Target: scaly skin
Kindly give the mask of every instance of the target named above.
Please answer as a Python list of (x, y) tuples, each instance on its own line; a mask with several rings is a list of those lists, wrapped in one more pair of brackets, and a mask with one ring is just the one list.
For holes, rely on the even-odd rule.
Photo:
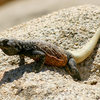
[(81, 80), (80, 75), (77, 68), (76, 69), (76, 64), (74, 59), (72, 57), (70, 53), (67, 53), (67, 52), (52, 44), (52, 45), (48, 43), (41, 41), (21, 41), (13, 39), (0, 39), (0, 47), (4, 53), (10, 56), (17, 55), (21, 56), (20, 57), (20, 65), (23, 65), (25, 61), (24, 62), (24, 58), (25, 56), (30, 57), (30, 58), (35, 60), (36, 68), (35, 67), (36, 72), (39, 72), (41, 69), (43, 65), (43, 64), (52, 65), (50, 66), (64, 67), (69, 69), (71, 75), (74, 79)]
[(30, 57), (30, 58), (35, 60), (36, 64), (36, 72), (39, 72), (41, 69), (43, 65), (43, 64), (52, 65), (50, 66), (64, 67), (69, 69), (70, 74), (74, 79), (81, 80), (81, 79), (78, 69), (76, 67), (76, 63), (79, 63), (86, 59), (92, 52), (96, 45), (98, 40), (99, 40), (100, 36), (100, 27), (92, 38), (82, 49), (73, 51), (65, 51), (56, 46), (52, 44), (52, 45), (48, 43), (40, 41), (21, 41), (13, 39), (0, 39), (0, 47), (4, 53), (10, 56), (15, 55), (19, 55), (20, 57), (20, 65), (23, 65), (25, 61), (24, 60), (24, 56)]
[[(33, 50), (34, 52), (39, 51), (38, 53), (40, 53), (40, 51), (44, 53), (45, 55), (45, 61), (44, 63), (48, 65), (56, 66), (58, 67), (65, 66), (67, 62), (67, 57), (65, 53), (65, 51), (64, 53), (61, 49), (54, 45), (49, 44), (49, 43), (37, 41), (27, 41), (27, 42), (15, 40), (16, 39), (1, 39), (1, 43), (0, 41), (1, 45), (3, 42), (3, 46), (0, 47), (3, 51), (4, 53), (10, 56), (15, 55), (21, 55), (21, 57), (24, 56), (22, 57), (26, 56), (31, 58), (35, 60), (36, 62), (39, 58), (40, 57), (35, 57), (35, 53), (34, 56), (32, 54)], [(37, 53), (36, 56), (38, 56)]]

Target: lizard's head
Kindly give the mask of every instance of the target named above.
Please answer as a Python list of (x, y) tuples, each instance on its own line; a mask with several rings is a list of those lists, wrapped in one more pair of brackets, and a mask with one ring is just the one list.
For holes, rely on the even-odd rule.
[(4, 38), (0, 39), (0, 47), (5, 54), (10, 55), (16, 55), (19, 51), (19, 49), (17, 43), (16, 44), (15, 40), (11, 39), (2, 39)]

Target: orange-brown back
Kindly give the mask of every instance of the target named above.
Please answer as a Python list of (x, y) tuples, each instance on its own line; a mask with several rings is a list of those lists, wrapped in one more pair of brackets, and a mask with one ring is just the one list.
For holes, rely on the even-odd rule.
[(37, 46), (39, 50), (41, 50), (46, 54), (45, 63), (45, 64), (53, 66), (61, 67), (66, 65), (67, 63), (67, 56), (63, 49), (60, 48), (52, 44), (46, 43), (47, 42), (42, 42), (38, 41), (40, 42), (36, 42), (36, 46)]

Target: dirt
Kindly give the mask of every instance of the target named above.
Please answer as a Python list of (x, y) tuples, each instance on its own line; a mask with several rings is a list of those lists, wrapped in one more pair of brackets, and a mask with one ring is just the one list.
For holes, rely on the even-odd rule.
[[(33, 61), (28, 58), (26, 58), (26, 65), (22, 66), (18, 66), (19, 58), (18, 56), (9, 56), (5, 55), (0, 49), (0, 80), (1, 78), (0, 85), (0, 99), (3, 100), (7, 99), (8, 100), (61, 100), (99, 100), (100, 98), (100, 41), (99, 41), (94, 51), (93, 52), (86, 60), (79, 64), (77, 66), (80, 72), (82, 79), (82, 81), (74, 81), (71, 76), (67, 73), (65, 71), (63, 68), (59, 68), (52, 66), (45, 66), (44, 64), (44, 67), (41, 72), (37, 73), (35, 73), (32, 69), (32, 65), (33, 64), (29, 63)], [(54, 44), (66, 50), (70, 49), (73, 50), (80, 48), (82, 48), (90, 39), (93, 36), (100, 25), (100, 8), (96, 6), (92, 5), (82, 5), (84, 6), (72, 7), (67, 9), (63, 9), (58, 11), (39, 18), (37, 18), (22, 24), (11, 28), (5, 31), (0, 33), (0, 37), (7, 38), (15, 38), (21, 40), (31, 40), (36, 39), (46, 41)]]

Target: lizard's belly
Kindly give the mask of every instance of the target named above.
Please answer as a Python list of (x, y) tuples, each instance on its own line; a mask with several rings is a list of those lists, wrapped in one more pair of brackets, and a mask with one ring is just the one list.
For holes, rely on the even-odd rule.
[(53, 66), (62, 67), (66, 65), (67, 63), (67, 58), (68, 57), (64, 56), (60, 59), (54, 56), (47, 54), (45, 60), (45, 64)]

